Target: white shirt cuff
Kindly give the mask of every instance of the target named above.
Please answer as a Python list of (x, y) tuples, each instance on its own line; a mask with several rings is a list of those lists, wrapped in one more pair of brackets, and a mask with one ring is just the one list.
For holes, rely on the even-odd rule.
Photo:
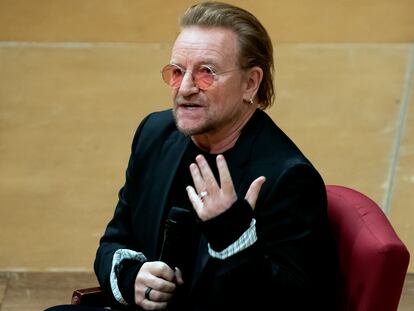
[(211, 257), (223, 260), (245, 249), (254, 244), (257, 240), (256, 227), (255, 225), (257, 221), (253, 218), (248, 229), (241, 235), (239, 239), (238, 239), (223, 250), (219, 252), (215, 251), (211, 248), (210, 244), (208, 244), (208, 251)]

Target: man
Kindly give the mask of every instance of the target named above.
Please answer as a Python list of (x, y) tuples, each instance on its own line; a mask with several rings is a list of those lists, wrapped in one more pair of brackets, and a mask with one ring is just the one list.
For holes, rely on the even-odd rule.
[[(95, 262), (95, 270), (101, 287), (113, 296), (117, 308), (152, 310), (306, 310), (331, 310), (333, 257), (328, 237), (325, 187), (320, 175), (294, 144), (263, 111), (273, 103), (273, 56), (271, 41), (265, 29), (254, 16), (242, 9), (224, 3), (202, 3), (189, 8), (181, 20), (181, 29), (172, 50), (170, 63), (162, 69), (163, 80), (172, 88), (173, 110), (154, 113), (146, 117), (140, 125), (134, 138), (124, 186), (119, 193), (119, 203), (100, 243)], [(180, 238), (175, 237), (164, 224), (178, 224)], [(173, 216), (178, 209), (184, 216)]]

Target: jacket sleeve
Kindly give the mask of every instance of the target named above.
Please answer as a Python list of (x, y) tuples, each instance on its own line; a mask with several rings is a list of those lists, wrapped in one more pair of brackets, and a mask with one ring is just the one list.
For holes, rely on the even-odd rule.
[[(136, 174), (134, 173), (137, 165), (136, 161), (137, 155), (136, 147), (140, 138), (141, 133), (149, 116), (141, 122), (134, 136), (131, 149), (131, 153), (126, 172), (126, 179), (124, 185), (120, 190), (118, 196), (118, 200), (113, 217), (108, 224), (103, 236), (101, 237), (94, 264), (94, 269), (101, 287), (105, 290), (113, 294), (115, 299), (119, 302), (126, 304), (119, 299), (113, 289), (114, 276), (123, 275), (121, 262), (124, 258), (129, 261), (132, 259), (136, 261), (139, 268), (145, 260), (145, 255), (138, 250), (134, 249), (131, 216), (131, 210), (134, 198), (132, 194), (132, 189), (134, 189)], [(120, 289), (125, 286), (120, 282), (119, 287)], [(136, 266), (134, 271), (138, 271)], [(130, 263), (127, 268), (130, 268)]]

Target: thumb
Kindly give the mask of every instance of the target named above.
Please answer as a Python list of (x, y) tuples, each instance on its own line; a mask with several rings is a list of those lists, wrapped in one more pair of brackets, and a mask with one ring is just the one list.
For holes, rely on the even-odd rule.
[(182, 279), (182, 274), (181, 270), (177, 267), (175, 269), (175, 279), (178, 285), (180, 285), (184, 284), (183, 277)]
[(262, 186), (266, 179), (264, 176), (260, 176), (252, 182), (246, 194), (245, 198), (248, 202), (252, 208), (254, 210), (259, 193)]

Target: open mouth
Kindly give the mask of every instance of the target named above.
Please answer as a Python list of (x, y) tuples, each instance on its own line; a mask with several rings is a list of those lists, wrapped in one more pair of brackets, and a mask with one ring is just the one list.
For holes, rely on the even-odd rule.
[(187, 103), (185, 104), (181, 104), (180, 103), (179, 108), (190, 109), (190, 110), (192, 109), (196, 109), (202, 107), (201, 105), (193, 103)]

